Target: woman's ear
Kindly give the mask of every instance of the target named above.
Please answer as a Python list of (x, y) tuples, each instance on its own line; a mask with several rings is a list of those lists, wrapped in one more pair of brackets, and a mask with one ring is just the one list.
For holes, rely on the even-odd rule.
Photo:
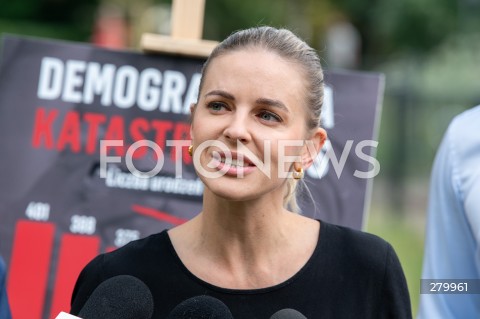
[(305, 144), (302, 149), (302, 165), (305, 170), (310, 167), (318, 154), (322, 148), (327, 138), (327, 134), (324, 128), (317, 128), (310, 138), (305, 140)]

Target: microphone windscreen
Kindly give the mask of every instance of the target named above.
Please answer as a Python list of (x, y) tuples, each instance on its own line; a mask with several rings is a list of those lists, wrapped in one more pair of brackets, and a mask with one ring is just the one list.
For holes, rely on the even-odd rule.
[(82, 319), (82, 318), (75, 316), (65, 312), (61, 312), (54, 318), (57, 319)]
[(277, 312), (270, 317), (270, 319), (307, 319), (305, 316), (296, 310), (287, 308), (285, 309), (283, 309)]
[(190, 298), (182, 302), (174, 308), (167, 318), (168, 319), (233, 319), (233, 316), (227, 306), (221, 301), (215, 298), (210, 296), (203, 295)]
[(128, 275), (120, 275), (108, 279), (100, 284), (93, 292), (79, 313), (79, 317), (86, 319), (151, 319), (154, 310), (153, 297), (148, 287), (142, 281), (135, 277)]

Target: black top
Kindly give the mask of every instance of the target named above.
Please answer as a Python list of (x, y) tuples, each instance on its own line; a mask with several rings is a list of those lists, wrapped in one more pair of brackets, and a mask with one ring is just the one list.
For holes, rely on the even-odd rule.
[(186, 299), (200, 295), (209, 295), (219, 299), (227, 305), (236, 319), (267, 319), (280, 309), (289, 308), (297, 310), (310, 319), (317, 318), (411, 318), (410, 302), (406, 281), (399, 261), (391, 245), (382, 239), (374, 235), (327, 223), (322, 221), (319, 240), (313, 253), (306, 265), (287, 281), (268, 288), (245, 290), (228, 289), (215, 286), (200, 279), (191, 273), (183, 264), (176, 253), (166, 230), (143, 239), (134, 241), (119, 249), (110, 253), (99, 255), (84, 268), (79, 277), (73, 293), (71, 313), (77, 315), (93, 291), (101, 282), (116, 275), (127, 274), (137, 277), (149, 287), (153, 295), (155, 307), (153, 318), (158, 319), (165, 318), (173, 308)]

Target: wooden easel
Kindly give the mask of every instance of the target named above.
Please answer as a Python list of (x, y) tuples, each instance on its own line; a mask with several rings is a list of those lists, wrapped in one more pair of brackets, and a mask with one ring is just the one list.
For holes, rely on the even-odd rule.
[(217, 41), (201, 40), (203, 27), (205, 0), (173, 0), (172, 5), (172, 27), (171, 36), (166, 36), (157, 34), (147, 33), (143, 34), (141, 38), (141, 47), (144, 52), (149, 53), (161, 53), (199, 57), (207, 57), (218, 43)]

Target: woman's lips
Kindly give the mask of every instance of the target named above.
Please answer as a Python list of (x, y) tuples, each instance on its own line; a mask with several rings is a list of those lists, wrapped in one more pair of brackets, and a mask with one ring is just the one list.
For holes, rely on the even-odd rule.
[(208, 163), (208, 167), (219, 170), (225, 174), (230, 176), (241, 177), (254, 171), (256, 167), (253, 163), (248, 157), (243, 154), (231, 151), (230, 154), (225, 154), (224, 152), (214, 151), (212, 153), (212, 160)]

